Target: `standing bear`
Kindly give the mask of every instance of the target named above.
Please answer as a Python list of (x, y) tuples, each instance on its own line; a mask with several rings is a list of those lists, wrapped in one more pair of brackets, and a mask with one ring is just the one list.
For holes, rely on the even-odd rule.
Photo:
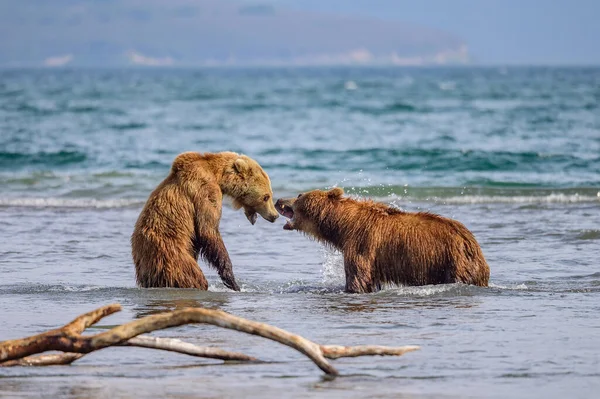
[(380, 289), (382, 283), (393, 283), (407, 285), (420, 285), (454, 283), (458, 282), (487, 287), (489, 278), (489, 268), (478, 244), (471, 232), (462, 223), (427, 212), (410, 213), (373, 201), (361, 201), (344, 197), (342, 188), (335, 188), (329, 191), (316, 190), (300, 195), (296, 198), (279, 199), (275, 205), (278, 211), (290, 220), (284, 226), (284, 230), (297, 230), (337, 249), (343, 253), (347, 292), (360, 293), (373, 292)]
[(223, 194), (232, 197), (235, 210), (243, 207), (249, 221), (254, 225), (258, 214), (273, 223), (279, 216), (273, 204), (271, 184), (268, 176), (256, 161), (246, 156), (231, 152), (207, 153), (186, 152), (177, 156), (172, 165), (170, 173), (150, 195), (137, 221), (131, 238), (132, 252), (138, 286), (146, 287), (163, 287), (208, 289), (208, 283), (197, 262), (200, 255), (217, 270), (224, 284), (232, 290), (239, 291), (232, 269), (232, 264), (219, 231)]

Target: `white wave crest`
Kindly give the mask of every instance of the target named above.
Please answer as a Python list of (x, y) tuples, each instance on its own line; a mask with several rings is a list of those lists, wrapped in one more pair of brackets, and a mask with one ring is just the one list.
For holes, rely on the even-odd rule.
[(54, 286), (51, 286), (45, 289), (45, 291), (54, 292), (85, 292), (101, 290), (106, 288), (106, 287), (87, 285), (76, 286), (72, 285), (58, 285)]
[(520, 203), (524, 204), (563, 203), (600, 202), (600, 191), (598, 196), (589, 196), (574, 194), (551, 194), (544, 196), (471, 196), (471, 195), (442, 198), (437, 199), (437, 201), (456, 204), (467, 204), (490, 203)]
[(488, 286), (491, 288), (496, 288), (506, 290), (528, 290), (529, 288), (524, 283), (512, 285), (505, 285), (495, 284), (490, 282)]
[(0, 198), (0, 207), (21, 207), (44, 208), (121, 208), (139, 205), (143, 205), (144, 201), (137, 199), (115, 199), (101, 200), (90, 198), (79, 198), (75, 199), (59, 198)]
[(546, 195), (518, 196), (475, 195), (449, 196), (451, 197), (433, 196), (424, 198), (420, 197), (404, 196), (388, 196), (375, 199), (382, 201), (394, 203), (398, 201), (407, 202), (405, 201), (422, 202), (432, 202), (444, 204), (492, 204), (496, 203), (505, 204), (526, 204), (571, 203), (581, 203), (600, 202), (600, 191), (596, 196), (590, 195), (568, 194), (559, 193)]

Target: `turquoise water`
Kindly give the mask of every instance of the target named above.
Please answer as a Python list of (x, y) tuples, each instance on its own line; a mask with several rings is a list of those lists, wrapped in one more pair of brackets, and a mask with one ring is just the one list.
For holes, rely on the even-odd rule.
[[(600, 298), (600, 68), (312, 69), (99, 70), (0, 70), (0, 300), (0, 340), (50, 329), (93, 307), (120, 301), (125, 311), (107, 320), (106, 325), (181, 306), (210, 306), (282, 327), (325, 343), (421, 344), (422, 350), (397, 359), (383, 358), (346, 359), (335, 361), (343, 376), (332, 381), (321, 379), (321, 372), (294, 352), (262, 340), (202, 326), (189, 326), (161, 333), (195, 342), (240, 350), (274, 362), (257, 365), (228, 365), (139, 349), (111, 349), (86, 357), (70, 367), (0, 369), (0, 389), (8, 396), (110, 397), (137, 394), (167, 396), (231, 396), (242, 390), (251, 396), (276, 397), (287, 395), (448, 397), (590, 397), (600, 386), (600, 346), (598, 342)], [(147, 195), (166, 175), (177, 153), (189, 151), (239, 151), (256, 158), (270, 175), (276, 197), (337, 185), (352, 194), (388, 202), (410, 211), (428, 210), (461, 220), (474, 232), (491, 267), (491, 288), (459, 286), (395, 287), (370, 295), (342, 294), (343, 272), (340, 256), (293, 232), (282, 232), (283, 220), (250, 226), (243, 215), (225, 207), (221, 228), (242, 293), (225, 290), (215, 273), (202, 266), (209, 278), (210, 292), (136, 289), (128, 240)]]

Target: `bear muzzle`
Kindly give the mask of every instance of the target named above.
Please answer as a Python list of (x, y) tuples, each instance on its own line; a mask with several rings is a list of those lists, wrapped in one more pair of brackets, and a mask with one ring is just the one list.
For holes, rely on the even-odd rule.
[(267, 220), (272, 223), (273, 223), (278, 219), (279, 215), (277, 214), (272, 214), (274, 215), (269, 215), (269, 217), (265, 218)]
[(257, 209), (244, 206), (244, 212), (247, 218), (253, 226), (256, 222), (259, 215), (269, 222), (274, 223), (279, 216), (279, 215), (272, 205), (269, 207), (272, 209)]
[(277, 220), (279, 216), (278, 212), (274, 206), (272, 201), (268, 201), (268, 205), (266, 210), (264, 209), (260, 211), (261, 216), (266, 220), (272, 223), (273, 223)]
[(281, 198), (276, 201), (275, 207), (278, 212), (285, 217), (289, 219), (282, 229), (286, 230), (293, 230), (294, 226), (293, 222), (294, 214), (293, 206), (297, 198)]

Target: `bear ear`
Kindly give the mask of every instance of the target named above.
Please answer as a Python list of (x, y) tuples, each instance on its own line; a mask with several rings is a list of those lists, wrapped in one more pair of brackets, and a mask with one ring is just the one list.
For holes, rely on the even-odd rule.
[(328, 198), (333, 199), (340, 199), (344, 193), (343, 189), (339, 187), (336, 187), (327, 192)]
[(248, 174), (250, 168), (248, 164), (244, 159), (240, 158), (239, 158), (237, 159), (236, 159), (233, 165), (234, 170), (238, 173), (244, 175)]

